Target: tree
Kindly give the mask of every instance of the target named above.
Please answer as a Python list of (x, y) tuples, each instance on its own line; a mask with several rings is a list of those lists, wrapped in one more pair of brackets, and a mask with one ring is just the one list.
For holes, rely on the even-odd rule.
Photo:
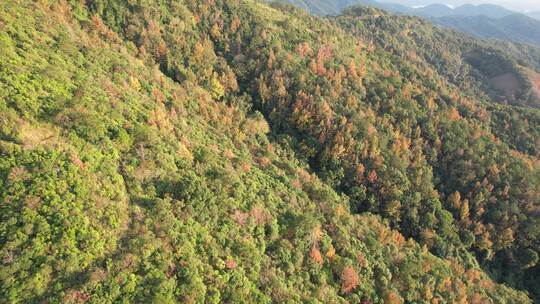
[(324, 261), (320, 251), (318, 247), (318, 245), (314, 244), (311, 248), (310, 252), (310, 256), (314, 262), (320, 265), (322, 265)]
[(351, 292), (358, 286), (359, 282), (359, 277), (353, 266), (349, 265), (343, 269), (341, 276), (341, 288), (342, 292), (346, 294)]
[(447, 199), (447, 205), (456, 210), (459, 210), (461, 206), (461, 196), (459, 192), (457, 191), (455, 191), (455, 192), (449, 195)]
[(538, 263), (539, 259), (538, 253), (530, 248), (526, 248), (519, 251), (517, 257), (519, 263), (522, 268), (523, 269), (527, 269), (533, 267)]
[(460, 207), (459, 212), (460, 210), (460, 219), (463, 220), (464, 220), (469, 217), (470, 213), (469, 206), (469, 202), (468, 200), (464, 200)]

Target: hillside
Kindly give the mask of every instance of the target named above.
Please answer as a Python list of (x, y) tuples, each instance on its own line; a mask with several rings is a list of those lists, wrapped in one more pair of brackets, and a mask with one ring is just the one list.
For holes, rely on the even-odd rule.
[[(368, 10), (369, 14), (378, 14), (378, 20), (368, 20), (364, 23), (369, 25), (353, 31), (361, 30), (361, 36), (376, 44), (397, 56), (405, 57), (419, 65), (426, 65), (434, 68), (449, 81), (465, 90), (469, 90), (473, 95), (482, 92), (488, 95), (492, 101), (535, 107), (540, 107), (540, 95), (533, 85), (534, 80), (527, 71), (540, 71), (540, 49), (529, 46), (502, 42), (477, 40), (457, 32), (441, 29), (420, 18), (404, 16), (393, 16), (377, 10), (372, 11)], [(497, 85), (495, 80), (499, 77), (510, 77), (515, 85), (510, 89)], [(353, 12), (357, 11), (364, 12), (361, 8), (348, 10)], [(511, 82), (502, 82), (503, 85)], [(348, 23), (343, 26), (348, 27)]]
[[(142, 0), (14, 0), (0, 3), (0, 302), (11, 303), (406, 303), (530, 303), (539, 298), (540, 273), (537, 250), (540, 246), (540, 111), (529, 105), (522, 87), (515, 94), (515, 105), (494, 103), (488, 80), (503, 73), (526, 74), (535, 79), (534, 52), (505, 59), (509, 46), (492, 51), (480, 42), (459, 43), (462, 36), (424, 24), (415, 33), (411, 25), (426, 22), (419, 18), (391, 16), (377, 10), (354, 9), (334, 18), (315, 17), (286, 5), (243, 0), (214, 1)], [(459, 64), (454, 48), (469, 55), (467, 65)], [(494, 61), (502, 64), (494, 70), (485, 67)]]
[[(432, 5), (414, 9), (394, 4), (376, 2), (372, 0), (360, 0), (361, 6), (377, 7), (387, 11), (406, 14), (390, 18), (390, 22), (407, 24), (382, 33), (377, 38), (367, 31), (362, 34), (368, 36), (382, 47), (401, 48), (394, 54), (400, 56), (412, 48), (423, 55), (423, 59), (433, 66), (450, 81), (466, 90), (462, 85), (470, 86), (472, 81), (475, 90), (484, 92), (494, 101), (502, 103), (516, 104), (540, 108), (540, 92), (535, 84), (535, 75), (527, 71), (540, 71), (540, 48), (532, 46), (535, 38), (534, 34), (540, 27), (532, 26), (533, 30), (529, 32), (512, 23), (517, 19), (522, 19), (520, 15), (511, 14), (494, 22), (492, 18), (473, 15), (482, 10), (491, 11), (491, 15), (503, 15), (511, 12), (497, 6), (489, 5), (465, 5), (452, 9), (443, 5)], [(490, 38), (513, 37), (508, 39), (532, 43), (514, 43), (502, 40), (479, 40), (472, 37), (442, 28), (436, 28), (429, 23), (416, 18), (408, 18), (408, 15), (437, 16), (436, 10), (440, 10), (440, 17), (429, 17), (430, 21), (448, 28), (454, 28), (480, 37), (488, 35)], [(400, 35), (405, 44), (393, 38), (402, 31), (421, 32), (425, 37), (405, 35)], [(456, 16), (466, 12), (472, 16)], [(379, 31), (384, 27), (378, 26), (375, 32)], [(428, 50), (435, 50), (435, 54), (430, 54)], [(524, 23), (532, 19), (525, 17)], [(383, 12), (376, 12), (381, 15), (388, 15)], [(393, 41), (390, 45), (386, 40)], [(502, 22), (506, 25), (499, 26)]]

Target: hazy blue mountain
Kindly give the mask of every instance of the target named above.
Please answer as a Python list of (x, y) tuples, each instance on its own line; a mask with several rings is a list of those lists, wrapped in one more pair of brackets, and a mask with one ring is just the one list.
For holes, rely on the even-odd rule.
[(526, 15), (535, 19), (540, 20), (540, 11), (535, 11), (533, 12), (526, 13), (528, 14)]
[(468, 4), (477, 5), (482, 5), (487, 3), (495, 5), (504, 7), (510, 10), (518, 12), (533, 11), (540, 11), (540, 1), (536, 0), (379, 0), (382, 1), (397, 3), (407, 6), (414, 7), (427, 5), (432, 4), (440, 3), (448, 5), (452, 7), (457, 7)]
[(409, 12), (416, 15), (417, 15), (433, 17), (439, 17), (451, 15), (454, 11), (453, 9), (446, 5), (440, 4), (431, 4), (424, 7), (414, 8)]
[(342, 9), (337, 2), (331, 1), (321, 1), (299, 0), (288, 0), (286, 1), (298, 7), (315, 14), (319, 15), (323, 15), (334, 14), (338, 12)]
[[(380, 8), (386, 10), (390, 12), (399, 13), (409, 13), (415, 10), (414, 9), (414, 8), (397, 3), (378, 3), (374, 1), (370, 0), (366, 0), (370, 2), (375, 2), (376, 5), (372, 5), (372, 6)], [(363, 1), (367, 1), (365, 0), (360, 0)]]
[(449, 15), (456, 16), (479, 16), (483, 15), (492, 18), (500, 18), (508, 16), (517, 13), (507, 9), (501, 6), (490, 4), (484, 4), (478, 5), (466, 4), (461, 6), (460, 6), (451, 11)]
[(523, 43), (527, 43), (536, 45), (540, 45), (540, 21), (521, 14), (513, 14), (498, 18), (490, 18), (486, 16), (448, 16), (436, 18), (430, 18), (433, 22), (442, 26), (453, 28), (465, 32), (484, 38), (491, 38)]

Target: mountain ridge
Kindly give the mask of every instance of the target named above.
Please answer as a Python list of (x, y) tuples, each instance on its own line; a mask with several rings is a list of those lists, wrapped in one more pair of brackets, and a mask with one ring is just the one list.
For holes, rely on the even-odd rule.
[[(375, 0), (362, 0), (330, 3), (323, 0), (319, 1), (306, 1), (300, 6), (304, 9), (320, 15), (331, 14), (337, 14), (348, 6), (355, 5), (361, 5), (375, 7), (395, 13), (420, 16), (427, 18), (436, 24), (449, 28), (451, 28), (483, 38), (488, 39), (500, 39), (513, 42), (526, 43), (540, 46), (540, 21), (530, 16), (509, 10), (501, 6), (490, 4), (480, 4), (478, 5), (466, 4), (453, 8), (451, 8), (443, 4), (429, 4), (425, 6), (417, 7), (409, 7), (404, 5), (384, 2), (379, 2)], [(320, 6), (317, 9), (313, 9), (313, 5)]]

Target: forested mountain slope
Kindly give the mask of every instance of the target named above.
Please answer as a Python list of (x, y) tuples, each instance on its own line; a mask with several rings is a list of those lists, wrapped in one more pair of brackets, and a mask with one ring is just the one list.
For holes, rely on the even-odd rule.
[[(358, 37), (389, 52), (400, 65), (411, 63), (418, 68), (427, 70), (434, 69), (441, 76), (467, 94), (477, 100), (492, 101), (499, 103), (538, 107), (539, 90), (540, 50), (533, 47), (502, 42), (495, 43), (472, 39), (456, 32), (439, 29), (424, 20), (416, 17), (396, 16), (374, 9), (357, 7), (346, 11), (344, 15), (335, 19), (345, 28)], [(506, 117), (512, 116), (520, 118), (507, 122), (498, 119), (492, 120), (491, 124), (497, 136), (504, 139), (507, 144), (520, 151), (537, 156), (539, 152), (538, 135), (539, 111), (530, 109), (495, 105), (488, 105), (489, 110), (493, 113), (505, 113)], [(513, 90), (503, 90), (510, 84), (514, 84)], [(515, 132), (518, 128), (524, 132)]]
[(538, 110), (490, 103), (476, 80), (450, 81), (448, 75), (423, 55), (407, 61), (393, 53), (402, 47), (413, 53), (416, 47), (394, 43), (393, 49), (381, 45), (361, 30), (372, 22), (383, 31), (385, 24), (378, 11), (358, 11), (333, 19), (315, 18), (288, 6), (264, 4), (248, 0), (219, 1), (19, 0), (0, 2), (0, 297), (5, 303), (108, 303), (112, 302), (159, 303), (318, 303), (530, 303), (538, 287), (539, 207)]
[[(515, 23), (527, 23), (530, 18), (523, 18), (518, 15), (510, 14), (494, 21), (488, 16), (473, 16), (475, 9), (469, 9), (465, 6), (453, 10), (443, 5), (448, 11), (438, 18), (433, 17), (434, 13), (423, 12), (419, 9), (414, 10), (403, 6), (398, 7), (394, 4), (376, 2), (372, 0), (355, 2), (360, 4), (344, 10), (345, 15), (361, 11), (375, 17), (369, 22), (372, 29), (363, 29), (362, 35), (369, 37), (373, 42), (386, 49), (401, 48), (395, 53), (398, 57), (407, 52), (416, 52), (437, 69), (439, 73), (449, 76), (449, 80), (470, 86), (471, 80), (476, 80), (476, 87), (490, 96), (492, 100), (499, 102), (540, 107), (540, 91), (539, 87), (540, 69), (540, 49), (531, 45), (508, 42), (512, 41), (531, 42), (530, 39), (540, 39), (537, 34), (539, 26), (531, 26), (531, 30), (523, 28), (513, 28)], [(480, 37), (493, 38), (501, 38), (504, 40), (478, 40), (468, 35), (434, 26), (431, 22), (460, 30)], [(383, 8), (385, 11), (402, 13), (407, 15), (393, 15), (373, 7)], [(418, 15), (430, 18), (428, 21), (408, 15)], [(489, 8), (490, 6), (473, 6), (478, 10)], [(462, 16), (465, 10), (470, 11), (470, 16)], [(505, 13), (495, 10), (492, 15)], [(519, 40), (506, 39), (510, 36)], [(314, 11), (308, 5), (307, 10)], [(319, 2), (308, 2), (313, 5)], [(422, 9), (428, 10), (430, 6)], [(489, 32), (484, 35), (482, 31)]]

